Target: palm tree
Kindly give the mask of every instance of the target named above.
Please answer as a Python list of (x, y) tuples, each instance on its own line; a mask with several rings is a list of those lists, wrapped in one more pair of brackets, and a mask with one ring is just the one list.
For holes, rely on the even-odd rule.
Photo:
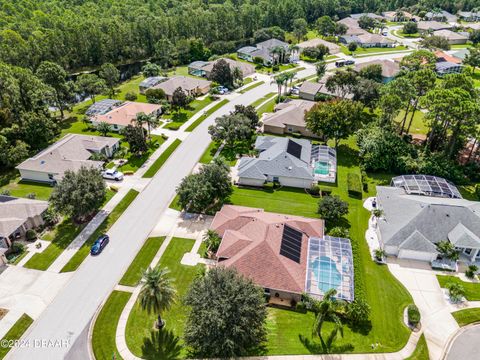
[(168, 275), (170, 271), (166, 268), (161, 268), (158, 266), (154, 268), (149, 267), (143, 274), (141, 282), (142, 286), (139, 294), (140, 306), (149, 313), (156, 313), (158, 316), (156, 323), (157, 328), (161, 328), (164, 326), (164, 322), (161, 317), (161, 311), (168, 310), (175, 301), (176, 295), (176, 291), (172, 284), (172, 280)]
[(274, 77), (274, 79), (272, 82), (273, 84), (273, 82), (277, 85), (278, 93), (278, 101), (276, 102), (280, 102), (281, 95), (282, 91), (282, 88), (286, 80), (285, 72), (280, 74)]
[(435, 245), (437, 245), (437, 249), (443, 257), (445, 257), (449, 259), (449, 260), (456, 261), (459, 259), (459, 254), (455, 247), (452, 243), (447, 240), (442, 240)]
[(102, 135), (103, 136), (107, 136), (107, 135), (110, 130), (110, 126), (107, 122), (103, 122), (103, 121), (99, 123), (98, 124), (96, 128), (98, 132), (99, 131)]
[(148, 127), (148, 136), (150, 136), (151, 128), (155, 128), (158, 126), (159, 122), (158, 118), (155, 116), (149, 115), (142, 112), (141, 112), (137, 114), (136, 115), (135, 122), (138, 127), (142, 127), (146, 124)]
[(280, 54), (282, 50), (282, 48), (278, 46), (272, 48), (270, 52), (273, 58), (273, 63), (274, 65), (278, 63), (279, 62)]
[(290, 86), (291, 88), (293, 84), (293, 80), (296, 76), (296, 73), (294, 72), (286, 72), (285, 75), (285, 92), (288, 93), (288, 84), (290, 81)]
[(300, 49), (298, 45), (296, 44), (290, 44), (289, 47), (289, 54), (290, 54), (294, 53), (298, 55)]
[(209, 252), (216, 253), (220, 245), (222, 239), (215, 230), (208, 229), (203, 236), (203, 241), (205, 242), (206, 246), (206, 251)]
[[(334, 297), (338, 292), (334, 289), (330, 289), (324, 293), (322, 300), (318, 300), (308, 295), (304, 294), (305, 302), (310, 310), (314, 312), (315, 318), (312, 332), (319, 337), (323, 344), (329, 349), (339, 332), (343, 338), (343, 325), (338, 314), (345, 304), (342, 300), (338, 300)], [(324, 342), (322, 335), (322, 329), (323, 325), (326, 320), (334, 322), (335, 326), (328, 338), (326, 345)]]
[(327, 69), (327, 65), (325, 61), (322, 60), (322, 61), (317, 62), (315, 65), (316, 69), (317, 81), (320, 81), (323, 77), (325, 74)]

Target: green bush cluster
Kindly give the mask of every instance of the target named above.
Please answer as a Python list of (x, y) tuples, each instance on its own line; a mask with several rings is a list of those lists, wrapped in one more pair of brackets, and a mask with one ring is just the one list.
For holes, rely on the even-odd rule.
[(358, 174), (352, 173), (348, 173), (347, 178), (347, 186), (349, 195), (354, 196), (361, 196), (362, 194), (362, 187), (360, 177)]
[(416, 305), (412, 304), (410, 305), (409, 305), (407, 309), (408, 321), (412, 326), (416, 326), (420, 321), (421, 316), (419, 311)]
[(31, 229), (28, 229), (26, 232), (25, 236), (26, 236), (27, 241), (32, 241), (36, 239), (37, 238), (37, 234), (36, 234), (35, 230)]

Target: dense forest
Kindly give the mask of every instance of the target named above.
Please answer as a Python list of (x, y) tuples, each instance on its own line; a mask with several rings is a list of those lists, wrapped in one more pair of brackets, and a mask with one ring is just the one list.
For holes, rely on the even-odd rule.
[(44, 59), (54, 61), (70, 72), (88, 67), (95, 67), (107, 62), (118, 64), (133, 61), (166, 56), (168, 61), (196, 60), (181, 57), (182, 51), (193, 46), (208, 47), (209, 52), (201, 52), (199, 57), (233, 51), (239, 46), (254, 41), (255, 30), (276, 26), (288, 31), (292, 29), (293, 20), (304, 17), (310, 25), (323, 15), (341, 18), (353, 13), (374, 12), (407, 8), (412, 11), (427, 10), (440, 7), (453, 12), (480, 7), (480, 0), (385, 0), (234, 0), (230, 1), (188, 0), (182, 1), (172, 0), (0, 0), (0, 61), (35, 70)]

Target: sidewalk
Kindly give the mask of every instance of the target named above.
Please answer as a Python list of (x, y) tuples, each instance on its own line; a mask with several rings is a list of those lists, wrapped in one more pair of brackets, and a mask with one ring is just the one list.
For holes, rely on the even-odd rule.
[(61, 270), (88, 239), (102, 223), (119, 202), (120, 202), (129, 190), (126, 186), (120, 189), (110, 200), (96, 215), (81, 232), (69, 245), (57, 258), (47, 270), (53, 272), (60, 272)]

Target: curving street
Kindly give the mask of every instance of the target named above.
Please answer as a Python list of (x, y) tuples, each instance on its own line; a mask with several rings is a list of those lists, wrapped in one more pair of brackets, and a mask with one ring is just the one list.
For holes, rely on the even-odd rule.
[(445, 358), (447, 360), (478, 360), (480, 357), (477, 346), (478, 346), (478, 341), (480, 338), (480, 324), (463, 329), (457, 336), (453, 341), (451, 346)]

